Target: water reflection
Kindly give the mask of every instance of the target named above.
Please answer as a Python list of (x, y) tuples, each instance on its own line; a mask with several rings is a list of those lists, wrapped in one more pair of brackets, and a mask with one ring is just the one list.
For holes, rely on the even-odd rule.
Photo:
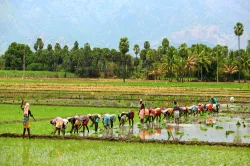
[[(140, 124), (134, 124), (133, 128), (126, 125), (119, 128), (119, 127), (112, 129), (107, 129), (95, 135), (91, 132), (84, 135), (102, 137), (106, 138), (110, 137), (133, 138), (149, 139), (168, 140), (176, 140), (187, 141), (194, 140), (214, 142), (225, 142), (246, 143), (250, 143), (250, 138), (245, 136), (250, 136), (249, 127), (250, 129), (250, 123), (245, 123), (247, 122), (239, 117), (234, 118), (226, 117), (217, 117), (212, 120), (213, 125), (207, 125), (208, 120), (200, 120), (196, 118), (185, 120), (183, 120), (181, 124), (177, 125), (170, 121), (147, 123), (142, 125)], [(237, 127), (236, 123), (238, 120), (242, 124), (243, 120), (246, 125), (244, 128), (243, 125)], [(226, 131), (232, 131), (235, 133), (226, 134)]]

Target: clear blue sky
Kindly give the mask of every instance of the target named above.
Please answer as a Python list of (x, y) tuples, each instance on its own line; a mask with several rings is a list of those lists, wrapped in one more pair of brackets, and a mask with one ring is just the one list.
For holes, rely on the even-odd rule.
[(144, 41), (148, 40), (153, 48), (157, 48), (161, 43), (162, 39), (166, 37), (170, 40), (170, 44), (176, 46), (185, 42), (189, 45), (197, 43), (203, 43), (212, 46), (217, 44), (228, 45), (230, 49), (237, 49), (237, 39), (234, 33), (233, 28), (237, 21), (244, 24), (244, 32), (241, 38), (241, 47), (246, 49), (247, 40), (250, 40), (250, 0), (154, 0), (92, 0), (0, 0), (0, 54), (3, 54), (12, 42), (24, 43), (30, 45), (32, 48), (37, 38), (41, 37), (45, 44), (45, 48), (50, 42), (53, 46), (57, 41), (62, 47), (66, 44), (71, 48), (76, 39), (82, 48), (87, 41), (92, 47), (105, 47), (118, 49), (119, 41), (121, 37), (128, 37), (130, 44), (130, 52), (133, 56), (133, 48), (134, 44), (139, 44), (142, 48)]

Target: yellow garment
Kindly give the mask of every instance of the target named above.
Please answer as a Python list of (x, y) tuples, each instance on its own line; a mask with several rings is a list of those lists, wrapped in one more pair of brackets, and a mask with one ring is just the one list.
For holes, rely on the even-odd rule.
[(28, 121), (24, 126), (23, 124), (23, 128), (28, 129), (26, 128), (30, 128), (30, 122)]
[(63, 121), (56, 121), (56, 128), (62, 128)]
[(80, 125), (81, 123), (81, 121), (80, 120), (76, 120), (75, 125)]

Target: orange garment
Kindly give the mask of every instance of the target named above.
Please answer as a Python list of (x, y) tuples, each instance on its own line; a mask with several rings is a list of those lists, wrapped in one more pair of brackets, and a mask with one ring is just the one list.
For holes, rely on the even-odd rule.
[(145, 109), (145, 116), (149, 116), (149, 110), (147, 109)]
[(26, 128), (30, 128), (30, 122), (29, 121), (27, 122), (26, 123), (24, 126), (23, 124), (23, 128), (28, 129)]
[(169, 108), (168, 111), (169, 114), (172, 114), (173, 110), (173, 108)]

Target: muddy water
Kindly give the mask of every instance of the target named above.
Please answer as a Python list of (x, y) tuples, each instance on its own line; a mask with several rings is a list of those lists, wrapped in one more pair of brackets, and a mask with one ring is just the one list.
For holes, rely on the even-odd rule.
[[(114, 137), (137, 138), (146, 139), (169, 140), (194, 141), (222, 142), (246, 143), (250, 143), (250, 119), (243, 119), (239, 117), (234, 118), (226, 117), (217, 117), (213, 119), (213, 126), (209, 126), (205, 124), (205, 120), (200, 123), (196, 122), (182, 123), (176, 126), (173, 122), (150, 123), (142, 125), (136, 124), (132, 128), (127, 125), (121, 128), (117, 127), (113, 129), (101, 131), (96, 135), (91, 129), (89, 134), (85, 130), (85, 134), (81, 133), (80, 132), (80, 136), (87, 136), (110, 137)], [(236, 124), (238, 120), (242, 124), (238, 127)], [(226, 134), (226, 131), (232, 131), (235, 133)], [(223, 129), (216, 129), (216, 126), (223, 127)], [(242, 126), (244, 121), (245, 126), (246, 127)]]

